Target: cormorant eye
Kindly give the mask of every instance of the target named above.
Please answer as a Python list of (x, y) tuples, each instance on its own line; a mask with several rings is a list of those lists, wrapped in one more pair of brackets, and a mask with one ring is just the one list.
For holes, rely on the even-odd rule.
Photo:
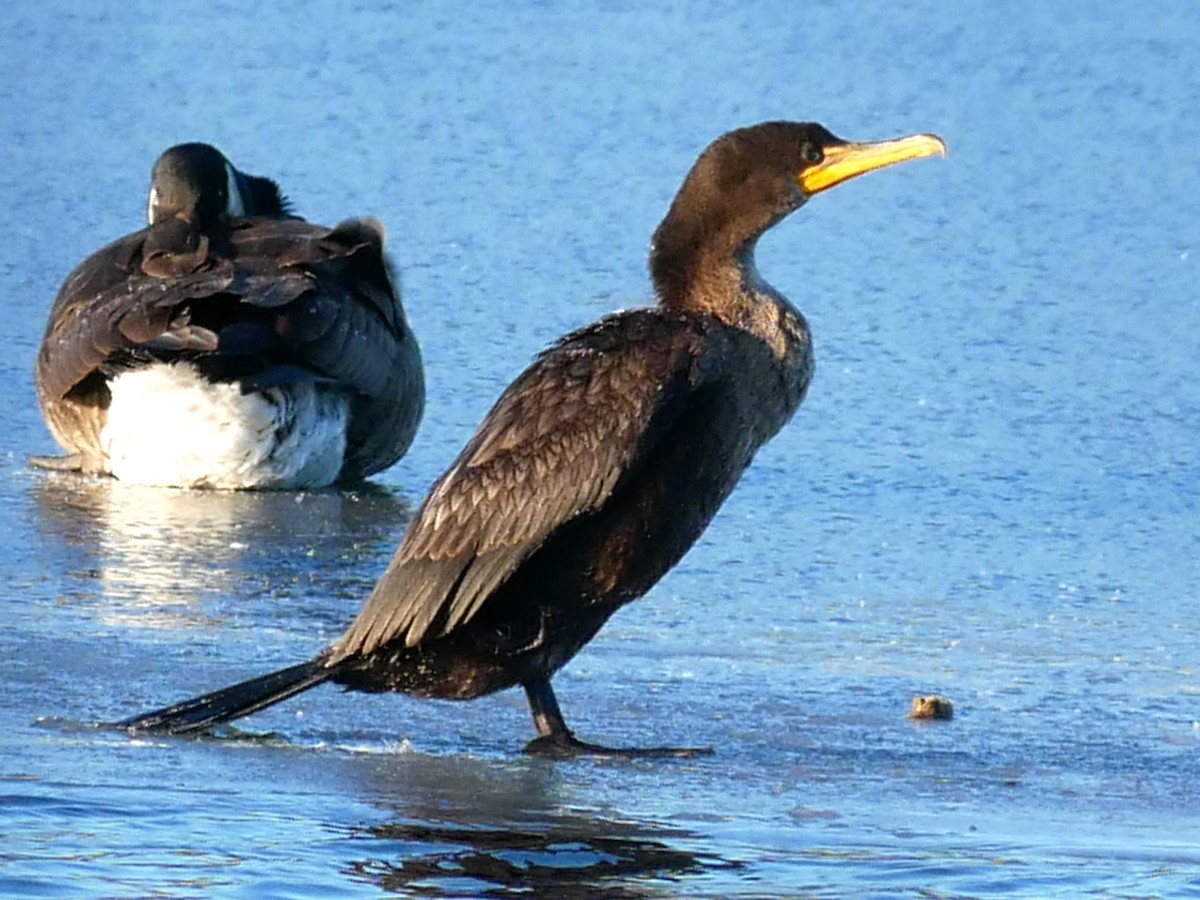
[(806, 143), (802, 149), (802, 156), (805, 162), (812, 164), (820, 163), (823, 159), (823, 152), (819, 146), (811, 143)]

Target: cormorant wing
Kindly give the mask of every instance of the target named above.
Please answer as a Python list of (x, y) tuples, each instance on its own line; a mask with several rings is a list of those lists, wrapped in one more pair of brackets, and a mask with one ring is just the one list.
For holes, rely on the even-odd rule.
[(445, 634), (469, 621), (506, 578), (559, 527), (582, 514), (601, 508), (624, 478), (634, 477), (642, 461), (660, 440), (672, 439), (671, 426), (709, 376), (718, 339), (705, 320), (648, 309), (614, 315), (566, 337), (544, 353), (507, 388), (454, 463), (431, 488), (389, 566), (350, 628), (334, 647), (331, 661), (370, 652), (396, 639), (411, 645)]

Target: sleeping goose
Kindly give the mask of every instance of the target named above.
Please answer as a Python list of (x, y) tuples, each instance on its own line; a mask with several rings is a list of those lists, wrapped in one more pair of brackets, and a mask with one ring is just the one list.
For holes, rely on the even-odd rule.
[(31, 458), (37, 466), (109, 474), (123, 481), (162, 486), (228, 489), (302, 489), (358, 480), (392, 466), (410, 446), (424, 410), (424, 379), (420, 351), (405, 314), (384, 249), (384, 229), (374, 218), (355, 218), (329, 228), (297, 218), (274, 180), (240, 173), (216, 147), (189, 142), (166, 150), (153, 167), (146, 228), (117, 240), (89, 256), (67, 277), (53, 305), (35, 366), (36, 390), (47, 425), (67, 456)]

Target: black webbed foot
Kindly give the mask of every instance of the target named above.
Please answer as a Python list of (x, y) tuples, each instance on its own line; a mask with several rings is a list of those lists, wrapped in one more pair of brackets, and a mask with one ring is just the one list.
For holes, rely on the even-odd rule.
[(714, 754), (713, 748), (686, 748), (664, 747), (642, 748), (611, 748), (579, 740), (569, 730), (540, 736), (529, 742), (522, 751), (526, 754), (554, 759), (568, 759), (587, 755), (620, 758), (691, 758)]
[(586, 755), (622, 758), (690, 758), (713, 754), (712, 748), (677, 748), (667, 747), (645, 748), (611, 748), (578, 740), (566, 725), (548, 679), (540, 679), (525, 683), (524, 687), (539, 736), (527, 744), (523, 751), (527, 754), (556, 759), (566, 759)]

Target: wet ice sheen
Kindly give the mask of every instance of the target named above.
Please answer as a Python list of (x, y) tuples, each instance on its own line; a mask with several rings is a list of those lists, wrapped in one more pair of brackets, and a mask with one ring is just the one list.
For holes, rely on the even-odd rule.
[[(12, 335), (0, 385), (10, 414), (0, 478), (6, 588), (0, 595), (0, 894), (7, 896), (557, 896), (1179, 896), (1200, 892), (1196, 630), (1198, 350), (1196, 171), (1196, 18), (1169, 4), (1062, 13), (927, 2), (851, 21), (837, 7), (608, 5), (602, 12), (513, 4), (461, 14), (430, 9), (256, 9), (221, 2), (201, 18), (140, 3), (82, 9), (18, 3), (0, 37), (9, 85), (0, 112), (11, 133), (0, 189), (12, 225), (0, 267)], [(818, 374), (798, 419), (764, 450), (703, 541), (646, 600), (622, 612), (556, 681), (565, 710), (584, 735), (609, 742), (714, 744), (712, 760), (544, 763), (515, 753), (531, 733), (522, 697), (509, 693), (463, 706), (318, 690), (244, 722), (218, 740), (134, 740), (87, 726), (306, 657), (341, 631), (385, 564), (411, 510), (507, 381), (555, 335), (645, 297), (645, 243), (697, 150), (726, 128), (780, 116), (818, 119), (848, 138), (937, 130), (950, 143), (949, 159), (866, 177), (822, 196), (763, 240), (758, 268), (809, 315)], [(429, 368), (430, 411), (412, 452), (371, 491), (258, 497), (147, 491), (30, 472), (23, 455), (52, 449), (36, 413), (29, 371), (51, 297), (71, 265), (141, 219), (149, 165), (165, 145), (211, 139), (248, 170), (276, 176), (302, 212), (324, 221), (370, 212), (385, 221)], [(947, 723), (903, 718), (916, 693), (948, 695), (957, 715)]]

